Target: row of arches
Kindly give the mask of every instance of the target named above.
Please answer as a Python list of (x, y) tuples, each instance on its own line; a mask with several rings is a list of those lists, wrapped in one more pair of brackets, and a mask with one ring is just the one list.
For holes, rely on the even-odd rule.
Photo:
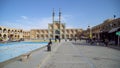
[(48, 38), (48, 34), (44, 35), (43, 34), (41, 35), (38, 34), (36, 37), (38, 38), (36, 39), (44, 38)]
[[(40, 38), (49, 38), (49, 36), (47, 35), (37, 35), (38, 40)], [(66, 35), (66, 38), (75, 38), (75, 35), (71, 34), (70, 35)], [(65, 35), (61, 35), (61, 38), (64, 39), (65, 37)], [(50, 38), (53, 38), (53, 35), (50, 35)]]
[(17, 29), (19, 30), (16, 29), (12, 29), (0, 27), (0, 33), (22, 33), (24, 31), (22, 30)]
[(91, 29), (93, 33), (98, 33), (104, 31), (108, 31), (113, 28), (119, 27), (120, 25), (119, 21), (120, 19), (108, 19), (103, 22), (103, 23), (93, 27)]
[(0, 38), (4, 40), (10, 40), (19, 39), (20, 37), (20, 35), (7, 34), (0, 34)]
[(75, 35), (71, 34), (70, 35), (66, 35), (66, 38), (75, 38)]
[(49, 29), (60, 29), (58, 28), (62, 29), (65, 29), (65, 25), (64, 24), (54, 23), (49, 25)]
[[(44, 29), (45, 30), (31, 30), (37, 34), (48, 34), (48, 30)], [(24, 33), (24, 32), (23, 31), (23, 33)]]
[(6, 39), (7, 37), (7, 35), (5, 34), (1, 35), (3, 34), (0, 34), (0, 38), (2, 38)]
[(74, 34), (72, 33), (77, 33), (78, 31), (79, 30), (67, 29), (66, 28), (66, 32), (67, 34), (71, 33)]

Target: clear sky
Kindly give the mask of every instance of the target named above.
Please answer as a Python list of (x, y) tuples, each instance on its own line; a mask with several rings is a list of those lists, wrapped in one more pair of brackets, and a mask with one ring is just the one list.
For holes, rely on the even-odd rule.
[(21, 28), (25, 30), (34, 29), (41, 29), (48, 28), (48, 23), (51, 23), (52, 21), (52, 11), (54, 7), (55, 11), (56, 21), (57, 19), (58, 21), (57, 16), (58, 18), (59, 8), (61, 8), (62, 14), (62, 22), (65, 23), (67, 28), (80, 28), (85, 29), (89, 26), (87, 25), (94, 26), (101, 23), (105, 20), (109, 18), (113, 18), (113, 15), (116, 15), (116, 18), (119, 18), (120, 16), (120, 0), (0, 0), (0, 26), (5, 26), (13, 28)]

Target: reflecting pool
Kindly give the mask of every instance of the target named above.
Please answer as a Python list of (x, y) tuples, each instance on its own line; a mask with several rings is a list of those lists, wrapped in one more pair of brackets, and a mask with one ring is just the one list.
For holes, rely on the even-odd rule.
[(23, 54), (34, 50), (42, 47), (47, 45), (49, 43), (47, 42), (13, 42), (9, 43), (0, 43), (0, 62), (3, 62), (12, 58), (14, 58)]

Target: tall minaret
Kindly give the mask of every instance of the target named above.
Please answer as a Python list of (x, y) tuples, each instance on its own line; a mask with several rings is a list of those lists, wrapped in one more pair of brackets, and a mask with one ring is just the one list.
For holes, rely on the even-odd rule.
[(54, 20), (55, 14), (54, 9), (53, 7), (52, 19), (52, 20), (54, 24)]
[(61, 11), (59, 7), (59, 23), (61, 23)]
[(53, 38), (55, 38), (55, 31), (54, 27), (55, 23), (54, 19), (55, 15), (54, 9), (53, 7), (52, 19), (53, 23), (52, 28), (53, 26)]
[(61, 11), (59, 7), (59, 26), (60, 36), (59, 36), (61, 39)]

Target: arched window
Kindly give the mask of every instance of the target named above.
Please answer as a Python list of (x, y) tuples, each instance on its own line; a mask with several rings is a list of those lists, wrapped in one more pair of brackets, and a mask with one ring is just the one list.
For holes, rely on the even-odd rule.
[(56, 29), (55, 34), (60, 34), (60, 32), (61, 31), (57, 30)]
[(21, 33), (24, 31), (20, 30), (20, 34)]
[(15, 30), (15, 33), (17, 33), (17, 30)]
[(0, 33), (2, 33), (2, 28), (0, 26)]
[(39, 34), (37, 34), (37, 38), (40, 38)]
[(2, 36), (2, 34), (0, 34), (0, 39)]
[(69, 38), (69, 35), (66, 35), (67, 38)]
[(13, 35), (14, 31), (14, 30), (11, 31)]
[(5, 27), (3, 30), (3, 33), (6, 33), (7, 29)]
[(6, 33), (5, 35), (4, 33), (3, 38), (6, 39), (7, 37)]
[(10, 29), (8, 29), (8, 33), (10, 33)]

